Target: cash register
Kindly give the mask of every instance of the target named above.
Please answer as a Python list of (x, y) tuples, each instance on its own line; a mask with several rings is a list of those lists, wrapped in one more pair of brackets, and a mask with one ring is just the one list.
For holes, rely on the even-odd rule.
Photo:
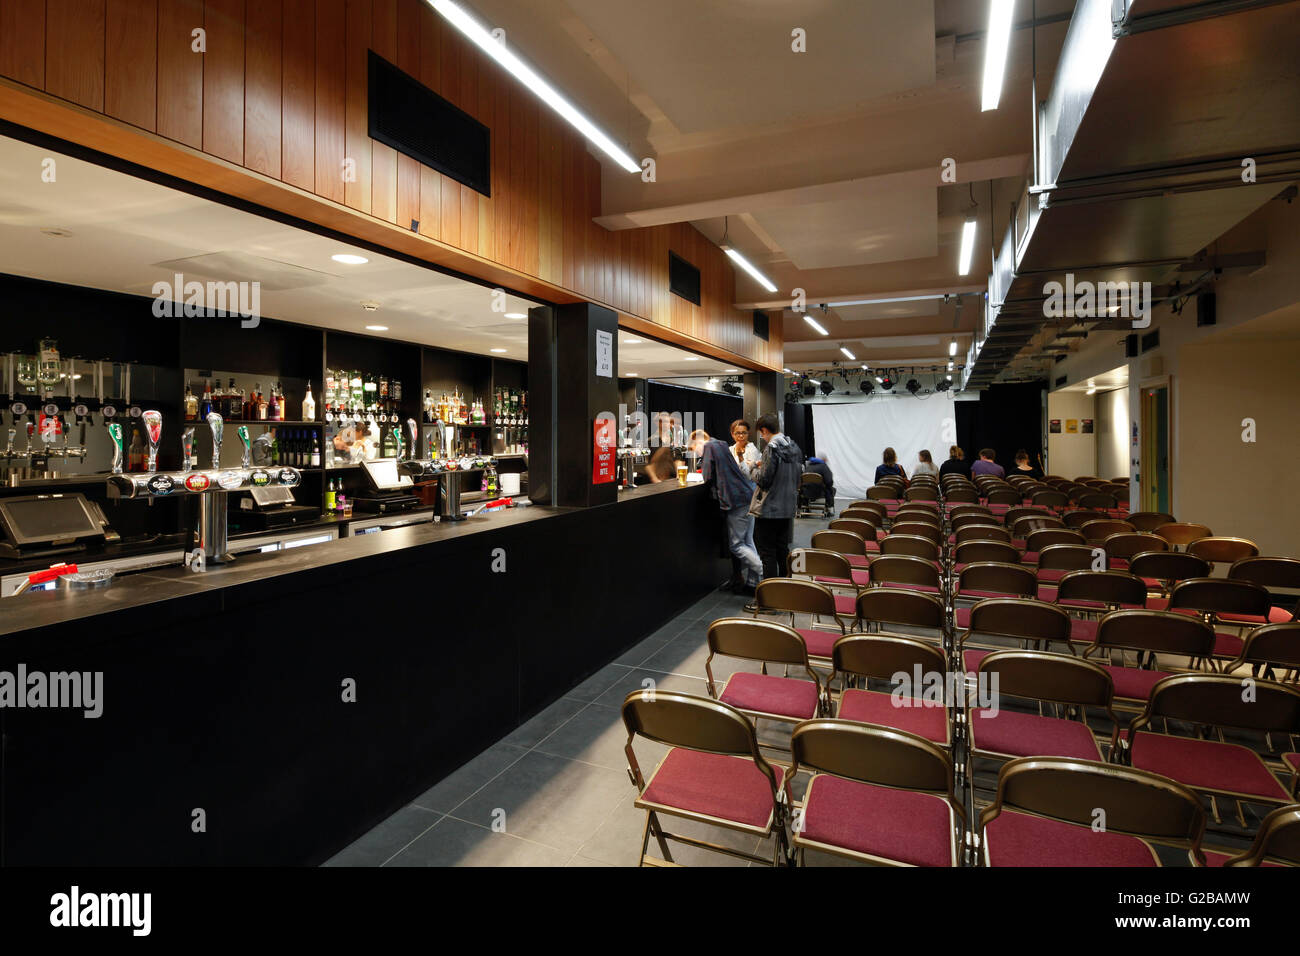
[(6, 539), (0, 542), (0, 557), (14, 559), (42, 558), (102, 548), (105, 543), (118, 540), (118, 535), (108, 528), (106, 519), (98, 505), (88, 500), (80, 493), (46, 494), (0, 499), (0, 526)]
[(240, 500), (240, 511), (237, 522), (241, 529), (268, 530), (316, 520), (320, 518), (320, 509), (297, 504), (291, 487), (280, 485), (259, 486), (249, 488), (249, 496)]
[(352, 498), (354, 509), (360, 512), (386, 514), (409, 510), (420, 506), (421, 500), (412, 493), (414, 483), (410, 475), (399, 473), (397, 458), (380, 458), (362, 462), (362, 468), (370, 486), (368, 490), (354, 494)]

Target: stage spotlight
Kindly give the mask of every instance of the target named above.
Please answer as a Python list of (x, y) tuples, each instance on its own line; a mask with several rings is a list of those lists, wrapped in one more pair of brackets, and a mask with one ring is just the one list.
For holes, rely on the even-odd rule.
[(830, 395), (834, 389), (834, 387), (828, 378), (820, 382), (820, 389), (824, 395)]
[(860, 390), (866, 395), (870, 395), (874, 390), (874, 385), (870, 379), (864, 379), (860, 384)]
[(908, 380), (905, 387), (907, 391), (913, 395), (915, 395), (921, 390), (918, 381), (914, 378)]
[(943, 392), (951, 388), (951, 382), (946, 379), (941, 379), (936, 384), (935, 388), (937, 392)]
[(887, 391), (892, 389), (894, 383), (891, 375), (887, 372), (880, 381), (881, 388)]

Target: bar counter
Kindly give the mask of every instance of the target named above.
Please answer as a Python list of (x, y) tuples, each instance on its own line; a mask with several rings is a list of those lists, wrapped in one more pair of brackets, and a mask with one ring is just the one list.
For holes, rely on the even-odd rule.
[(232, 564), (195, 574), (179, 567), (124, 574), (105, 590), (36, 592), (0, 601), (0, 671), (102, 673), (102, 717), (86, 718), (81, 710), (0, 707), (4, 744), (0, 865), (314, 864), (323, 861), (699, 599), (730, 572), (720, 553), (719, 511), (703, 486), (666, 483), (622, 491), (616, 504), (584, 509), (528, 506), (457, 522), (418, 525), (291, 550), (241, 556)]

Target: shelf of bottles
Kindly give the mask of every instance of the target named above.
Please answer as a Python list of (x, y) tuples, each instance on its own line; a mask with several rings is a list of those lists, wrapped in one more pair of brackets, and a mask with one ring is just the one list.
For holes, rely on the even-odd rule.
[(498, 387), (495, 391), (493, 400), (494, 450), (498, 455), (526, 455), (528, 446), (528, 407), (526, 390)]
[(364, 460), (405, 456), (407, 439), (403, 414), (403, 383), (399, 378), (359, 370), (327, 368), (323, 395), (325, 436), (325, 467), (333, 469), (354, 466)]
[(490, 454), (492, 449), (488, 437), (491, 426), (485, 404), (481, 399), (467, 397), (458, 387), (449, 392), (443, 392), (435, 398), (432, 389), (425, 389), (423, 400), (423, 446), (419, 451), (421, 456), (434, 458), (447, 457), (478, 456)]
[[(287, 398), (285, 389), (279, 381), (266, 383), (255, 381), (242, 385), (240, 375), (222, 373), (205, 376), (199, 381), (186, 381), (183, 409), (185, 422), (205, 422), (209, 413), (220, 414), (227, 426), (247, 425), (252, 441), (266, 445), (267, 463), (307, 470), (323, 468), (323, 452), (320, 425), (316, 420), (316, 403), (310, 379), (299, 403)], [(202, 436), (204, 429), (197, 429), (196, 434)]]

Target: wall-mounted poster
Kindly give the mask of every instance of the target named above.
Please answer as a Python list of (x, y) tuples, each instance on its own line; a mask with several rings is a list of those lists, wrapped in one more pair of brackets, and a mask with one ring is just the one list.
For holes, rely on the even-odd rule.
[(1049, 433), (1054, 434), (1060, 434), (1062, 430), (1062, 422), (1058, 419), (1053, 419), (1049, 421)]
[(1066, 429), (1066, 433), (1073, 434), (1078, 433), (1078, 420), (1070, 419), (1065, 422)]
[(1082, 434), (1094, 434), (1094, 420), (1088, 419), (1084, 419), (1081, 424), (1082, 424), (1081, 430)]

